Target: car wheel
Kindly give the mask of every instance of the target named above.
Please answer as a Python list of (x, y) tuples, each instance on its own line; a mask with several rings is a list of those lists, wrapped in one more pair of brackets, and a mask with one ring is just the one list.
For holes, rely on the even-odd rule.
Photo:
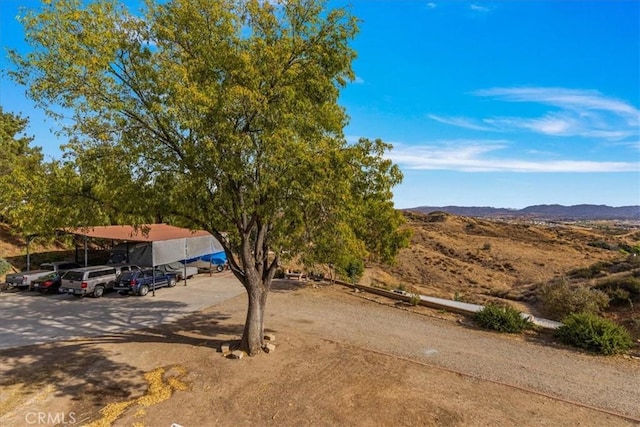
[(148, 294), (149, 290), (149, 287), (146, 285), (142, 285), (138, 292), (140, 296), (144, 296)]
[(222, 272), (224, 270), (224, 266), (222, 265), (217, 265), (216, 267), (216, 271), (218, 272)]
[(175, 278), (170, 278), (168, 282), (168, 287), (172, 287), (176, 286), (176, 282), (177, 283)]
[(103, 296), (105, 289), (103, 286), (99, 285), (97, 285), (94, 289), (93, 293), (93, 297), (95, 298), (99, 298)]

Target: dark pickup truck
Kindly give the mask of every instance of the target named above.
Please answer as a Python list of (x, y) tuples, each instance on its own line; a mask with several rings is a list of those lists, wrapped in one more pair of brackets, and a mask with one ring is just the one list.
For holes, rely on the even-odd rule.
[(113, 289), (118, 291), (122, 296), (127, 294), (144, 296), (151, 290), (163, 287), (174, 287), (177, 282), (175, 273), (166, 273), (158, 269), (153, 269), (149, 268), (138, 271), (123, 272)]

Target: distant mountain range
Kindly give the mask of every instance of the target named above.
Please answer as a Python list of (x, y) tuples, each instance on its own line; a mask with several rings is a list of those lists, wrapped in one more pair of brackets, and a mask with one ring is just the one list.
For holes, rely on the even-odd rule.
[(529, 218), (534, 219), (561, 220), (640, 220), (640, 205), (616, 207), (604, 205), (596, 205), (586, 204), (567, 206), (554, 204), (550, 205), (537, 205), (531, 206), (521, 209), (513, 209), (486, 207), (472, 207), (450, 206), (438, 207), (422, 206), (403, 210), (425, 213), (440, 211), (462, 216), (475, 217)]

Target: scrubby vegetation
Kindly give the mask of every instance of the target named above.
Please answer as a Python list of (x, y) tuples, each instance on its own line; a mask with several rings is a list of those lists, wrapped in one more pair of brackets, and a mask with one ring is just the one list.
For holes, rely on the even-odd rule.
[(538, 298), (541, 304), (541, 309), (549, 316), (553, 318), (559, 319), (570, 314), (580, 312), (599, 313), (609, 305), (609, 297), (604, 291), (589, 288), (581, 285), (572, 285), (562, 280), (557, 282), (543, 285), (540, 289), (538, 294)]
[(503, 306), (491, 303), (485, 306), (482, 310), (476, 313), (475, 320), (480, 326), (486, 329), (490, 329), (508, 333), (519, 333), (533, 326), (532, 322), (528, 319), (522, 316), (518, 310), (510, 306)]
[(2, 275), (9, 271), (12, 267), (5, 259), (1, 258), (0, 259), (0, 275)]
[(562, 342), (573, 346), (604, 355), (610, 355), (624, 352), (630, 349), (633, 345), (633, 341), (630, 334), (626, 329), (610, 320), (600, 317), (592, 313), (583, 312), (581, 313), (572, 313), (563, 320), (563, 324), (557, 331), (557, 335)]
[(610, 279), (598, 284), (595, 288), (605, 293), (609, 297), (611, 305), (626, 305), (633, 306), (633, 304), (640, 301), (640, 277), (626, 276), (626, 277)]
[(421, 299), (419, 294), (415, 293), (411, 293), (409, 296), (409, 302), (412, 306), (416, 306), (420, 304)]

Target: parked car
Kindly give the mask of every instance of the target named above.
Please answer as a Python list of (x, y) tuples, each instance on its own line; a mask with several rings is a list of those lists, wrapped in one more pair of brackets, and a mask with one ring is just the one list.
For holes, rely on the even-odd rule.
[(33, 281), (32, 284), (33, 289), (43, 294), (48, 293), (58, 293), (59, 289), (61, 285), (61, 279), (62, 273), (58, 272), (53, 272), (44, 276)]
[(158, 269), (151, 269), (136, 271), (126, 272), (121, 275), (117, 283), (114, 287), (122, 296), (127, 294), (144, 296), (151, 290), (155, 288), (168, 287), (174, 287), (177, 282), (175, 273), (169, 272), (164, 272)]
[(62, 273), (72, 269), (81, 267), (78, 263), (65, 261), (60, 262), (42, 263), (38, 270), (25, 271), (20, 273), (10, 274), (6, 276), (6, 281), (9, 287), (27, 288), (31, 288), (34, 281), (53, 272), (57, 272)]
[(102, 296), (105, 291), (113, 289), (122, 273), (133, 271), (139, 271), (140, 267), (133, 265), (105, 265), (101, 266), (86, 267), (67, 271), (62, 277), (60, 291), (79, 297), (89, 295), (98, 298)]
[(198, 274), (198, 268), (191, 266), (186, 266), (179, 262), (170, 263), (158, 266), (156, 268), (166, 273), (174, 273), (177, 281), (181, 280), (185, 277), (189, 279)]

